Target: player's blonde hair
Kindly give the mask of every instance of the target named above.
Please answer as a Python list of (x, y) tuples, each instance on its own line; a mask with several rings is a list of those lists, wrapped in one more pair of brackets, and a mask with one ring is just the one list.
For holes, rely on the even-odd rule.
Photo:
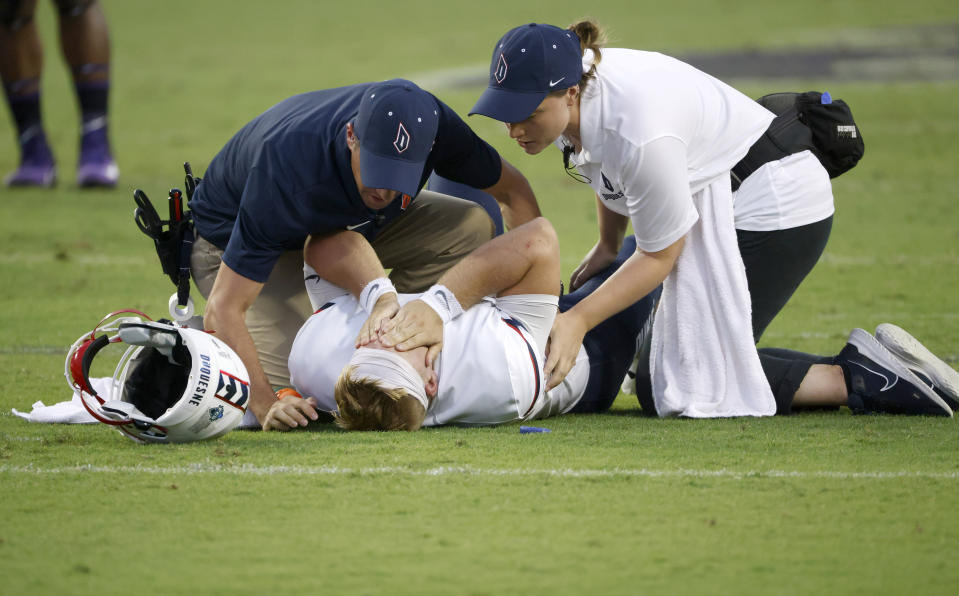
[(404, 390), (396, 388), (383, 388), (377, 380), (365, 377), (356, 379), (351, 376), (355, 367), (349, 366), (339, 377), (334, 388), (334, 397), (338, 407), (338, 412), (334, 413), (336, 424), (347, 430), (403, 430), (412, 431), (420, 428), (425, 417), (425, 410), (417, 399)]

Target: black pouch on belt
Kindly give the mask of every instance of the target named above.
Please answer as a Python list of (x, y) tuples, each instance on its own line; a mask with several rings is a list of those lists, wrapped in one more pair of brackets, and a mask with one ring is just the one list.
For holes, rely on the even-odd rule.
[[(146, 193), (139, 189), (134, 190), (134, 200), (137, 206), (134, 214), (136, 223), (139, 229), (153, 240), (160, 262), (162, 270), (176, 286), (178, 305), (183, 306), (188, 303), (190, 286), (190, 258), (195, 237), (191, 212), (184, 210), (182, 192), (175, 188), (168, 192), (169, 219), (162, 220)], [(189, 200), (192, 196), (199, 180), (193, 176), (188, 162), (183, 165), (186, 172), (186, 186)]]

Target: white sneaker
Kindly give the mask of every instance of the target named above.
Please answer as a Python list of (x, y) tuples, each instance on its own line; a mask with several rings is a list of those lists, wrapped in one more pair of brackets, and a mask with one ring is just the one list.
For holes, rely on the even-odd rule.
[(622, 381), (620, 391), (625, 394), (630, 395), (636, 395), (636, 385), (635, 380), (636, 372), (636, 367), (638, 364), (638, 360), (634, 359), (633, 363), (627, 371)]
[(883, 323), (876, 327), (875, 336), (880, 343), (907, 366), (918, 378), (929, 386), (954, 410), (959, 410), (959, 373), (931, 352), (916, 339), (900, 327), (889, 323)]

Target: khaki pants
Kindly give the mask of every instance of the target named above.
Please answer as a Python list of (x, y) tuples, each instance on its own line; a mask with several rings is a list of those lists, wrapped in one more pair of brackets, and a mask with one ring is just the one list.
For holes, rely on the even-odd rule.
[[(494, 235), (493, 223), (483, 208), (472, 202), (429, 191), (422, 191), (405, 212), (378, 235), (372, 244), (384, 267), (391, 270), (390, 277), (398, 291), (406, 293), (423, 292), (457, 262)], [(296, 334), (311, 313), (311, 306), (304, 286), (302, 250), (285, 252), (279, 259), (257, 299), (246, 314), (246, 323), (257, 350), (261, 364), (271, 384), (277, 387), (290, 386), (287, 360)], [(204, 298), (208, 298), (220, 266), (222, 251), (198, 235), (190, 258), (194, 282)]]

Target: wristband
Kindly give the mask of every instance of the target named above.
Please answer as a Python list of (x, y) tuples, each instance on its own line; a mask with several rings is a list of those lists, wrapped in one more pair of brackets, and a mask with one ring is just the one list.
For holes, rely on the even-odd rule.
[(359, 302), (362, 307), (367, 313), (371, 313), (379, 298), (383, 295), (391, 292), (395, 294), (396, 290), (391, 281), (386, 277), (375, 279), (367, 284), (362, 291), (359, 297)]
[(444, 324), (461, 315), (464, 311), (454, 294), (445, 285), (435, 284), (426, 291), (419, 299), (432, 308), (440, 317)]
[(302, 398), (302, 395), (293, 388), (286, 387), (280, 389), (275, 392), (275, 398), (279, 401), (286, 397), (290, 396), (294, 396), (298, 398)]

